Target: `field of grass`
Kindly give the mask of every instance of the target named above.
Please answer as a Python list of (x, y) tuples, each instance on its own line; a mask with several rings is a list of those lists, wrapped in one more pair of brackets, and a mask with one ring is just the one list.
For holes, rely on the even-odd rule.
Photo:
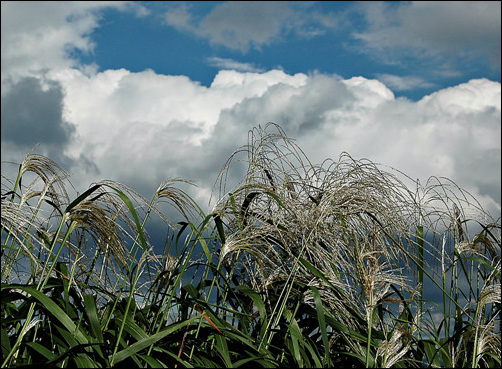
[[(71, 184), (65, 171), (48, 158), (30, 152), (19, 166), (18, 178), (2, 178), (1, 207), (1, 333), (2, 367), (353, 367), (501, 367), (501, 220), (491, 218), (473, 197), (446, 178), (431, 178), (424, 186), (396, 170), (364, 160), (356, 160), (344, 153), (336, 160), (327, 160), (319, 165), (311, 163), (299, 147), (275, 123), (250, 130), (248, 145), (238, 149), (224, 164), (215, 186), (216, 205), (207, 215), (182, 187), (183, 180), (165, 180), (149, 200), (122, 184), (110, 181), (89, 184), (88, 191), (70, 198)], [(162, 254), (152, 246), (147, 221), (155, 215), (165, 222), (165, 244)], [(227, 188), (227, 171), (244, 161), (248, 171), (235, 188)], [(181, 219), (167, 219), (160, 209), (167, 205), (177, 210)]]

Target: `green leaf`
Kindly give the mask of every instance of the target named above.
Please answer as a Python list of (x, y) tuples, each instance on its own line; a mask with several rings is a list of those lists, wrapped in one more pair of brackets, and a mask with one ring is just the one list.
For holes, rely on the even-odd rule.
[(148, 367), (155, 368), (164, 368), (167, 366), (162, 363), (162, 362), (157, 360), (151, 356), (147, 355), (138, 355), (138, 357), (145, 361), (147, 363)]
[[(140, 327), (134, 321), (129, 314), (127, 319), (125, 323), (124, 328), (128, 333), (138, 341), (140, 340), (148, 337), (148, 334)], [(122, 319), (117, 319), (117, 321), (120, 325)]]
[(235, 215), (236, 213), (236, 218), (235, 218), (238, 224), (238, 228), (241, 230), (243, 229), (241, 220), (239, 216), (237, 216), (238, 212), (237, 211), (237, 207), (234, 195), (233, 193), (229, 193), (229, 197), (232, 207)]
[[(122, 350), (116, 353), (115, 357), (113, 362), (116, 364), (137, 353), (148, 346), (153, 345), (160, 340), (172, 333), (178, 330), (200, 318), (200, 316), (196, 316), (177, 324), (171, 326), (157, 333), (136, 342)], [(110, 360), (111, 363), (111, 357)]]
[(477, 262), (483, 265), (487, 268), (493, 272), (494, 270), (494, 275), (498, 278), (502, 277), (501, 276), (501, 273), (500, 268), (498, 269), (493, 265), (485, 260), (482, 259), (478, 257), (472, 256), (465, 256), (465, 259), (468, 260), (475, 262)]
[(293, 350), (293, 354), (295, 358), (297, 364), (301, 367), (303, 366), (302, 357), (300, 351), (299, 345), (299, 341), (302, 341), (302, 333), (299, 326), (297, 322), (294, 318), (290, 310), (288, 309), (284, 309), (283, 314), (287, 321), (291, 321), (288, 325), (288, 329), (291, 335), (292, 346)]
[(11, 286), (15, 286), (15, 288), (24, 291), (32, 296), (38, 300), (44, 308), (52, 314), (67, 330), (71, 334), (76, 338), (79, 343), (84, 344), (89, 343), (88, 339), (77, 327), (74, 323), (62, 309), (50, 298), (41, 292), (36, 289), (32, 287), (21, 285), (9, 285)]
[(215, 347), (221, 358), (224, 360), (226, 369), (227, 368), (233, 368), (233, 365), (231, 360), (229, 351), (227, 343), (225, 337), (221, 336), (222, 335), (218, 335), (214, 338), (216, 339)]
[(324, 274), (320, 272), (320, 271), (304, 258), (300, 258), (299, 261), (315, 276), (319, 278), (330, 286), (330, 287), (335, 288), (331, 282), (326, 278)]
[(431, 341), (427, 340), (422, 340), (423, 347), (426, 355), (428, 364), (432, 366), (440, 365), (438, 351), (435, 343)]
[(52, 350), (47, 349), (47, 348), (39, 343), (35, 342), (27, 342), (26, 345), (32, 348), (43, 356), (49, 361), (53, 360), (57, 357)]
[(3, 357), (6, 357), (7, 355), (11, 350), (10, 340), (6, 330), (2, 328), (1, 331), (0, 341), (2, 349), (2, 353)]
[(329, 343), (327, 335), (326, 325), (325, 318), (324, 309), (320, 295), (320, 294), (317, 288), (313, 286), (310, 286), (314, 299), (316, 308), (318, 321), (319, 323), (319, 327), (321, 331), (325, 355), (324, 358), (324, 364), (329, 364), (330, 360)]
[(307, 341), (304, 345), (310, 355), (310, 358), (313, 359), (315, 365), (313, 365), (313, 367), (318, 368), (324, 367), (323, 366), (321, 363), (321, 359), (318, 354), (316, 350), (316, 345), (310, 342), (310, 339), (308, 343)]
[[(97, 367), (96, 361), (92, 359), (88, 356), (87, 348), (93, 347), (101, 344), (91, 343), (89, 344), (80, 344), (73, 346), (62, 354), (47, 362), (46, 365), (50, 367), (54, 366), (56, 363), (60, 362), (66, 358), (69, 357), (74, 361), (77, 367), (86, 368), (92, 368)], [(67, 365), (71, 367), (74, 365)]]
[(85, 311), (87, 315), (89, 324), (94, 338), (99, 342), (103, 342), (102, 328), (101, 327), (98, 316), (96, 303), (94, 295), (88, 294), (84, 296), (84, 301)]
[(89, 195), (103, 185), (97, 184), (87, 190), (81, 195), (77, 197), (74, 201), (71, 202), (65, 210), (65, 214), (69, 212), (76, 206), (81, 202)]
[[(182, 359), (177, 356), (177, 354), (165, 349), (161, 347), (154, 347), (154, 351), (160, 352), (167, 355), (171, 357), (181, 364), (182, 364), (182, 367), (186, 368), (190, 368), (194, 367), (193, 365)], [(141, 357), (145, 356), (147, 355), (137, 355)], [(161, 362), (159, 363), (165, 367), (165, 365)]]
[(275, 200), (278, 204), (278, 205), (287, 210), (287, 208), (277, 195), (275, 193), (268, 191), (266, 191), (267, 194)]
[(259, 313), (260, 318), (262, 322), (266, 321), (266, 309), (265, 304), (260, 295), (251, 288), (247, 286), (241, 285), (235, 287), (238, 291), (247, 295), (250, 297), (257, 308)]
[(223, 222), (218, 214), (212, 214), (215, 222), (220, 240), (222, 244), (225, 244), (226, 239), (224, 230), (223, 226)]
[[(56, 265), (56, 270), (64, 277), (60, 279), (60, 280), (63, 286), (64, 292), (64, 304), (65, 312), (69, 313), (73, 311), (71, 307), (70, 300), (70, 287), (69, 280), (68, 275), (69, 277), (68, 269), (66, 264), (62, 262), (57, 262)], [(77, 316), (74, 314), (70, 314), (70, 318), (74, 318)]]

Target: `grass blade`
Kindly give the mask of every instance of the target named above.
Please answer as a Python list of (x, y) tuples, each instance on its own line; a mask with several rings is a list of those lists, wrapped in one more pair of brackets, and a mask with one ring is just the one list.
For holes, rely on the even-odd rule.
[[(89, 343), (88, 337), (78, 328), (72, 320), (52, 299), (36, 289), (32, 287), (23, 285), (11, 285), (7, 288), (15, 288), (24, 291), (37, 299), (43, 307), (55, 317), (80, 344), (85, 344)], [(2, 291), (4, 291), (4, 286), (2, 286)]]
[(153, 345), (160, 340), (178, 330), (192, 323), (198, 319), (200, 319), (200, 316), (196, 316), (191, 318), (180, 323), (175, 324), (157, 333), (145, 338), (138, 341), (116, 353), (114, 359), (114, 363), (117, 364), (131, 356), (137, 353), (151, 345)]

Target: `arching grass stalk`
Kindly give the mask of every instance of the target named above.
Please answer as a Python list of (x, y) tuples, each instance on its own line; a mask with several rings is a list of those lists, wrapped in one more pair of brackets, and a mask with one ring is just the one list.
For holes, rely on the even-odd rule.
[[(441, 266), (442, 288), (446, 290), (446, 273), (447, 269), (445, 263), (445, 257), (446, 249), (445, 251), (446, 241), (446, 234), (444, 234), (442, 238), (441, 255)], [(443, 293), (442, 296), (442, 303), (443, 317), (447, 317), (450, 311), (450, 303), (447, 299), (447, 295)], [(450, 323), (449, 319), (444, 319), (444, 328), (445, 336), (448, 336), (450, 331)]]
[(263, 342), (266, 341), (264, 346), (267, 350), (270, 345), (272, 340), (272, 339), (276, 332), (275, 329), (277, 327), (285, 309), (287, 301), (292, 289), (296, 274), (299, 270), (298, 266), (300, 265), (300, 259), (303, 255), (303, 249), (298, 258), (294, 260), (294, 263), (291, 271), (287, 278), (284, 286), (281, 290), (279, 297), (272, 311), (271, 316), (267, 323), (265, 331), (269, 333), (266, 340), (262, 339), (258, 347), (258, 351), (262, 348)]
[[(74, 230), (78, 222), (77, 220), (72, 219), (73, 215), (72, 211), (89, 195), (96, 190), (100, 186), (94, 186), (75, 199), (65, 210), (62, 217), (57, 230), (53, 236), (48, 252), (48, 255), (43, 265), (41, 277), (36, 287), (36, 290), (42, 292), (50, 277), (60, 257), (62, 251), (67, 243), (70, 236)], [(34, 312), (35, 303), (33, 301), (30, 305), (24, 325), (14, 345), (1, 366), (5, 366), (10, 359), (18, 350), (28, 326), (31, 322)], [(56, 254), (54, 256), (54, 251), (62, 230), (67, 221), (71, 221), (64, 235)]]
[(483, 309), (484, 311), (484, 305), (481, 304), (483, 303), (478, 302), (475, 313), (474, 318), (475, 316), (475, 331), (473, 348), (471, 365), (473, 369), (478, 367), (479, 359), (479, 342), (480, 338), (481, 318), (481, 313)]
[[(201, 225), (197, 227), (191, 222), (189, 222), (192, 232), (195, 236), (193, 244), (199, 244), (202, 248), (208, 264), (202, 263), (204, 266), (204, 270), (200, 279), (203, 281), (209, 276), (209, 273), (214, 265), (213, 256), (215, 249), (209, 250), (208, 245), (203, 234), (209, 229), (210, 221), (214, 216), (211, 214), (204, 216), (203, 211), (199, 208), (200, 213), (203, 218)], [(206, 295), (206, 299), (205, 303), (211, 306), (211, 302), (207, 300), (211, 299), (212, 294), (215, 287), (219, 288), (218, 282), (218, 275), (222, 261), (220, 257), (213, 273), (213, 277)], [(198, 310), (206, 320), (208, 322), (221, 334), (222, 333), (218, 327), (212, 322), (205, 312), (199, 306), (196, 299), (192, 308), (192, 313)], [(204, 320), (200, 319), (195, 334), (195, 338), (199, 337), (203, 321)], [(224, 295), (221, 300), (216, 302), (218, 306), (216, 307), (222, 307), (227, 302)], [(221, 344), (226, 345), (226, 341), (220, 341), (214, 342), (219, 338), (217, 336), (211, 343), (211, 347), (215, 344)], [(192, 359), (195, 351), (195, 346), (192, 346), (189, 356), (190, 360)], [(231, 359), (227, 358), (225, 359), (228, 361)], [(212, 244), (216, 247), (216, 243)], [(196, 298), (196, 295), (191, 297)]]
[(416, 243), (418, 260), (418, 269), (417, 267), (419, 290), (419, 299), (417, 315), (417, 326), (420, 326), (420, 322), (422, 314), (423, 309), (423, 305), (424, 273), (424, 268), (425, 270), (424, 261), (424, 230), (423, 226), (419, 224), (416, 230)]
[[(166, 198), (175, 204), (178, 209), (183, 215), (186, 221), (177, 223), (182, 225), (175, 242), (177, 243), (185, 228), (189, 226), (191, 230), (190, 235), (185, 239), (183, 248), (178, 256), (179, 260), (174, 264), (168, 262), (170, 255), (166, 255), (166, 260), (165, 267), (169, 269), (157, 272), (157, 292), (153, 294), (152, 307), (156, 302), (157, 294), (162, 294), (162, 298), (159, 305), (169, 307), (163, 310), (162, 314), (156, 314), (153, 323), (152, 328), (156, 327), (155, 334), (159, 333), (162, 326), (162, 322), (169, 320), (169, 316), (172, 304), (176, 297), (177, 286), (181, 284), (182, 279), (188, 267), (198, 241), (203, 241), (202, 234), (203, 230), (209, 219), (209, 216), (205, 217), (202, 210), (194, 200), (185, 192), (179, 189), (175, 189), (169, 186), (171, 181), (165, 181), (158, 188), (149, 206), (147, 216), (151, 210), (155, 210), (155, 204), (159, 199)], [(202, 216), (204, 220), (200, 230), (196, 228), (190, 220), (189, 214), (193, 214), (195, 208), (198, 212), (198, 217)], [(175, 268), (178, 269), (175, 281), (171, 280)], [(204, 246), (204, 251), (209, 259), (211, 254)], [(149, 356), (154, 348), (153, 343), (148, 349)], [(192, 242), (192, 235), (196, 234), (196, 238)], [(173, 283), (169, 285), (164, 285), (169, 282)], [(191, 242), (191, 248), (187, 249)], [(183, 258), (183, 262), (178, 261)]]
[[(0, 233), (3, 239), (4, 231), (7, 230), (7, 234), (2, 246), (7, 246), (12, 236), (12, 240), (6, 260), (13, 260), (2, 265), (2, 277), (7, 279), (14, 263), (18, 261), (19, 256), (22, 250), (26, 247), (28, 253), (33, 254), (34, 250), (30, 235), (31, 230), (35, 224), (38, 226), (40, 220), (38, 214), (44, 201), (61, 214), (61, 201), (68, 201), (68, 197), (65, 190), (63, 181), (68, 176), (66, 172), (53, 161), (43, 156), (32, 154), (34, 147), (26, 156), (21, 163), (17, 172), (17, 177), (13, 184), (13, 190), (9, 191), (2, 195), (2, 225)], [(24, 194), (21, 183), (24, 175), (29, 172), (35, 174), (35, 178), (25, 189)], [(33, 197), (38, 197), (37, 205), (34, 207), (27, 206), (27, 201)], [(31, 270), (34, 271), (34, 258), (30, 256), (30, 262)], [(22, 231), (23, 235), (19, 238), (16, 234), (21, 230), (23, 224), (27, 224)], [(43, 187), (40, 189), (35, 188), (39, 181), (43, 181)], [(44, 233), (40, 227), (35, 227), (37, 232)], [(10, 195), (10, 199), (7, 203), (3, 201)], [(17, 197), (19, 200), (16, 207), (14, 200)], [(56, 192), (56, 187), (60, 188), (60, 193)], [(19, 247), (15, 247), (15, 242), (19, 242)], [(15, 256), (11, 255), (15, 252)]]

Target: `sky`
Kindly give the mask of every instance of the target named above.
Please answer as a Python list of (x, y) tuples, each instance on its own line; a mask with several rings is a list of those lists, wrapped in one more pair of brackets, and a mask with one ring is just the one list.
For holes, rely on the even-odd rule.
[[(498, 218), (501, 207), (501, 2), (327, 2), (180, 2), (123, 2), (115, 1), (55, 2), (1, 1), (1, 160), (19, 163), (31, 148), (57, 162), (71, 174), (71, 181), (81, 193), (94, 182), (106, 179), (119, 181), (150, 198), (164, 179), (181, 178), (195, 182), (188, 192), (204, 209), (218, 174), (232, 152), (247, 143), (248, 131), (271, 121), (281, 126), (315, 164), (327, 158), (337, 159), (342, 152), (396, 168), (424, 184), (430, 176), (447, 177), (475, 196), (486, 210)], [(2, 175), (10, 170), (2, 164)]]

